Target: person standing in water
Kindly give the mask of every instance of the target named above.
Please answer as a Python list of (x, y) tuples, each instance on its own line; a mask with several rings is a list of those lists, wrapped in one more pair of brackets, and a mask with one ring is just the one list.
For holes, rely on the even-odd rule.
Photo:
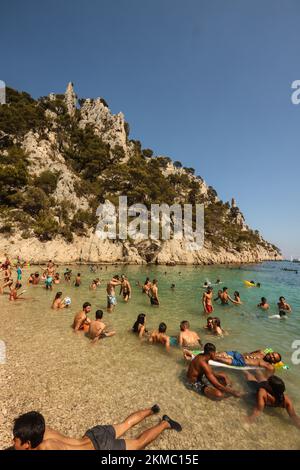
[(123, 275), (121, 277), (121, 286), (119, 295), (123, 294), (123, 298), (125, 302), (129, 302), (128, 301), (131, 297), (131, 286), (127, 278)]
[(202, 299), (202, 303), (204, 308), (204, 312), (205, 314), (209, 314), (213, 312), (214, 309), (212, 303), (213, 292), (213, 288), (212, 287), (208, 287), (206, 291), (206, 292), (203, 293)]
[(152, 306), (159, 306), (158, 291), (158, 282), (155, 278), (152, 283), (152, 285), (149, 291), (150, 302)]
[(287, 313), (291, 313), (292, 311), (292, 310), (291, 306), (287, 303), (285, 298), (282, 295), (279, 299), (279, 301), (277, 304), (280, 316), (284, 316)]
[(120, 280), (119, 275), (115, 275), (107, 284), (106, 293), (107, 291), (107, 310), (110, 314), (112, 312), (117, 303), (115, 288), (116, 286), (121, 285), (121, 281)]
[(75, 287), (79, 287), (81, 284), (81, 275), (82, 274), (78, 273), (75, 279), (74, 285)]

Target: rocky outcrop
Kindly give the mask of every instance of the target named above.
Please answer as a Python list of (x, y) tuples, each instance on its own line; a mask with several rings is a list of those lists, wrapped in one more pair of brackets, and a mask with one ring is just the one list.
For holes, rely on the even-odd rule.
[(19, 256), (32, 264), (40, 264), (45, 263), (52, 258), (57, 264), (88, 263), (94, 263), (113, 264), (117, 263), (134, 264), (144, 264), (149, 263), (162, 265), (189, 264), (199, 265), (206, 264), (255, 263), (267, 260), (278, 260), (283, 258), (274, 250), (260, 246), (253, 249), (249, 249), (239, 252), (233, 249), (229, 250), (222, 248), (217, 251), (208, 246), (196, 251), (189, 251), (183, 242), (176, 240), (171, 240), (163, 242), (154, 242), (149, 240), (132, 245), (125, 241), (100, 240), (97, 236), (91, 234), (87, 237), (75, 237), (71, 244), (60, 238), (46, 242), (41, 242), (35, 238), (25, 239), (18, 235), (9, 238), (0, 237), (0, 259), (4, 259), (5, 252), (14, 259)]
[(96, 135), (100, 136), (103, 141), (112, 147), (119, 146), (124, 150), (125, 157), (125, 161), (128, 159), (133, 149), (132, 143), (128, 142), (125, 126), (125, 121), (123, 113), (113, 114), (100, 97), (94, 100), (90, 99), (86, 99), (82, 105), (80, 110), (81, 116), (79, 127), (83, 128), (88, 125), (92, 125)]
[(67, 87), (65, 94), (65, 101), (68, 112), (71, 117), (75, 116), (77, 101), (77, 96), (74, 91), (73, 84), (74, 83), (70, 82)]

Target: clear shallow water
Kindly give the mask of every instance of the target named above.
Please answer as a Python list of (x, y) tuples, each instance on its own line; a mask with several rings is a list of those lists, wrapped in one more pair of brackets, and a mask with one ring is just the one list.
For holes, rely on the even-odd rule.
[[(7, 364), (0, 366), (2, 398), (0, 406), (0, 446), (8, 446), (13, 418), (23, 412), (35, 409), (43, 413), (49, 425), (74, 436), (81, 436), (92, 425), (118, 422), (136, 409), (159, 403), (163, 412), (181, 421), (184, 429), (182, 433), (166, 432), (149, 448), (156, 449), (269, 449), (300, 448), (300, 431), (291, 425), (284, 411), (269, 409), (250, 427), (243, 424), (242, 418), (251, 408), (251, 402), (230, 398), (217, 404), (185, 388), (186, 365), (179, 349), (175, 348), (168, 354), (160, 347), (142, 343), (129, 331), (139, 312), (146, 312), (148, 329), (156, 328), (161, 321), (166, 321), (169, 335), (178, 335), (180, 320), (189, 320), (192, 328), (199, 333), (203, 341), (213, 341), (219, 350), (237, 349), (243, 352), (270, 346), (281, 353), (285, 362), (291, 365), (291, 370), (279, 372), (300, 415), (300, 366), (291, 364), (292, 342), (300, 337), (300, 298), (299, 294), (300, 274), (281, 271), (283, 267), (296, 267), (288, 263), (267, 263), (240, 269), (229, 267), (147, 267), (143, 266), (107, 267), (92, 275), (87, 267), (73, 267), (73, 272), (80, 270), (83, 282), (79, 289), (63, 282), (50, 293), (40, 286), (28, 286), (25, 296), (29, 300), (11, 303), (6, 295), (0, 297), (0, 338), (7, 344)], [(94, 293), (87, 288), (94, 276), (106, 280), (118, 272), (127, 274), (133, 286), (133, 299), (126, 305), (120, 298), (116, 310), (111, 314), (104, 313), (104, 321), (116, 330), (117, 336), (105, 339), (93, 347), (84, 335), (75, 336), (70, 327), (74, 316), (85, 300), (92, 303), (92, 318), (96, 309), (106, 307), (105, 283)], [(232, 293), (238, 289), (244, 302), (242, 306), (221, 307), (216, 304), (214, 314), (221, 318), (223, 328), (229, 331), (229, 336), (219, 339), (206, 335), (202, 327), (205, 323), (201, 307), (202, 284), (207, 279), (214, 282), (219, 277)], [(276, 304), (280, 295), (284, 295), (293, 308), (293, 312), (288, 320), (267, 319), (268, 315), (255, 307), (263, 295), (271, 305), (270, 314), (277, 313)], [(135, 281), (143, 282), (147, 276), (159, 279), (160, 308), (150, 308), (149, 299), (135, 286)], [(72, 308), (57, 312), (50, 309), (51, 302), (58, 289), (72, 298)], [(132, 437), (157, 421), (157, 417), (152, 417), (128, 433), (126, 437)], [(248, 289), (243, 286), (243, 279), (252, 279), (262, 284), (261, 289)], [(229, 372), (237, 387), (244, 388), (241, 372)], [(177, 285), (174, 293), (170, 288), (172, 283)], [(29, 270), (23, 274), (26, 281)]]

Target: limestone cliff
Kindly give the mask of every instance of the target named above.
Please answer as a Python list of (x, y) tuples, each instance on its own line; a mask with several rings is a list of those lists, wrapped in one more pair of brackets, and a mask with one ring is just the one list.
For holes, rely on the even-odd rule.
[[(27, 94), (8, 89), (7, 105), (0, 105), (0, 206), (1, 215), (0, 238), (0, 260), (5, 252), (13, 256), (19, 255), (29, 261), (43, 262), (52, 257), (58, 262), (148, 263), (169, 264), (197, 264), (253, 262), (281, 258), (280, 251), (247, 226), (243, 215), (233, 199), (231, 204), (222, 202), (218, 197), (217, 192), (190, 168), (184, 168), (180, 162), (174, 162), (167, 156), (154, 156), (151, 149), (143, 149), (140, 142), (129, 139), (129, 127), (122, 113), (114, 115), (103, 98), (78, 100), (71, 82), (63, 95), (54, 94), (35, 100)], [(99, 204), (109, 200), (115, 203), (117, 195), (127, 195), (130, 203), (140, 202), (148, 206), (152, 203), (201, 203), (205, 205), (205, 244), (201, 250), (190, 251), (183, 241), (172, 239), (168, 241), (99, 240), (94, 232), (97, 222), (96, 210)]]

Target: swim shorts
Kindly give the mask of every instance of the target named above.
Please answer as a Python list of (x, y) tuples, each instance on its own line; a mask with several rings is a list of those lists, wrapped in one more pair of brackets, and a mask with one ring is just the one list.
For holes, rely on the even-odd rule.
[(207, 313), (212, 313), (213, 312), (213, 308), (212, 305), (208, 304), (206, 304), (206, 309)]
[(108, 295), (107, 298), (107, 305), (108, 307), (116, 305), (117, 303), (116, 297), (111, 295)]
[(159, 303), (157, 299), (153, 297), (150, 297), (151, 306), (152, 305), (159, 305)]
[(205, 388), (211, 386), (211, 384), (205, 375), (203, 375), (200, 380), (192, 384), (190, 384), (188, 385), (192, 388), (191, 389), (202, 395), (204, 395)]
[(236, 351), (226, 351), (227, 354), (233, 358), (232, 362), (232, 366), (243, 367), (247, 366), (246, 365), (244, 358), (242, 354)]
[(116, 435), (114, 427), (110, 425), (98, 425), (88, 430), (84, 435), (89, 438), (94, 446), (95, 450), (126, 450), (126, 445), (124, 439), (116, 439)]

